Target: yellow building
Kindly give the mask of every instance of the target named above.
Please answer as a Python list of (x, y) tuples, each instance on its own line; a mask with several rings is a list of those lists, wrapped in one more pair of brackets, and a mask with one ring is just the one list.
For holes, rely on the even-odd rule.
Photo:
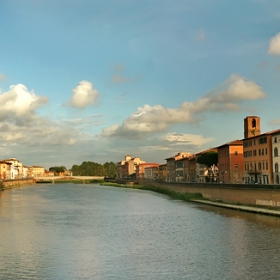
[(44, 177), (45, 169), (44, 167), (36, 166), (32, 166), (30, 167), (29, 168), (29, 172), (30, 176), (35, 177)]
[(13, 164), (4, 161), (0, 161), (0, 179), (4, 180), (7, 179), (11, 179), (11, 165)]

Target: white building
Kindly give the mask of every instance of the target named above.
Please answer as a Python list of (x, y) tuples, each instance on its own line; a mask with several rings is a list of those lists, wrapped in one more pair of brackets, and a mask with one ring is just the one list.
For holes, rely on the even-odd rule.
[(274, 133), (270, 136), (272, 136), (271, 141), (272, 139), (272, 160), (273, 172), (274, 184), (275, 184), (279, 185), (280, 183), (280, 144), (280, 133), (279, 131)]

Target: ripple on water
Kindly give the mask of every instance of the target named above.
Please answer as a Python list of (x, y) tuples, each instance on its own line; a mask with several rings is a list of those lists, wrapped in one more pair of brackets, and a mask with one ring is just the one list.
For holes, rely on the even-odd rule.
[(5, 192), (0, 196), (0, 279), (53, 279), (57, 280), (86, 279), (210, 279), (277, 279), (280, 271), (279, 257), (280, 239), (280, 224), (278, 219), (251, 214), (202, 206), (168, 199), (164, 196), (145, 191), (139, 191), (92, 185), (78, 185), (66, 184), (62, 186), (47, 185), (13, 190)]

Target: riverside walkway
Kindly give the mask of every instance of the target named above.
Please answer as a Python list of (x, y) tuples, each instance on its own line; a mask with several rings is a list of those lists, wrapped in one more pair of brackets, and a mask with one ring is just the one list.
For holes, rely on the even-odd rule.
[(230, 204), (226, 203), (216, 202), (204, 200), (198, 200), (194, 199), (196, 200), (190, 200), (193, 202), (210, 205), (220, 207), (232, 209), (249, 212), (262, 214), (271, 215), (280, 216), (280, 211), (278, 210), (264, 208), (258, 207), (249, 206)]

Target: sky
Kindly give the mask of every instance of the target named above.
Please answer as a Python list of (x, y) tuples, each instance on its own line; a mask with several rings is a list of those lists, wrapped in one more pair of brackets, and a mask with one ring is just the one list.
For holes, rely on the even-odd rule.
[(253, 115), (261, 118), (261, 133), (280, 128), (280, 0), (211, 0), (101, 0), (0, 0), (0, 159), (15, 157), (27, 166), (38, 165), (47, 168), (54, 166), (65, 166), (69, 169), (75, 164), (80, 165), (84, 160), (100, 163), (121, 161), (125, 155), (139, 157), (147, 162), (165, 163), (165, 159), (181, 152), (197, 153), (244, 137), (244, 118)]

